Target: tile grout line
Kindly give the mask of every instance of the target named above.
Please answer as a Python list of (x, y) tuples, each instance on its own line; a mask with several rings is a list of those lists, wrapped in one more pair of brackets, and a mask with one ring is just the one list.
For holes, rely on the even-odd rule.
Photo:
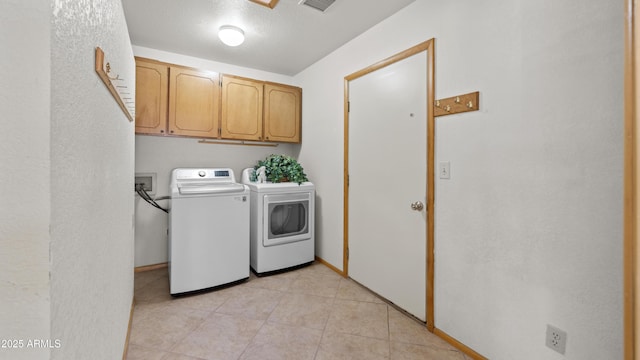
[(330, 310), (325, 322), (322, 330), (322, 334), (319, 341), (313, 358), (314, 360), (317, 358), (323, 339), (324, 339), (327, 332), (327, 328), (331, 315), (334, 310), (336, 302), (338, 291), (339, 293), (340, 284), (338, 284), (338, 289), (337, 287), (336, 291), (332, 297), (331, 296)]
[[(220, 305), (216, 309), (208, 311), (207, 312), (206, 316), (204, 316), (198, 325), (192, 330), (188, 332), (182, 337), (178, 340), (175, 343), (167, 352), (169, 353), (183, 355), (187, 355), (182, 353), (173, 351), (177, 347), (185, 340), (203, 326), (206, 321), (211, 315), (215, 313), (215, 311)], [(195, 309), (187, 306), (186, 308), (197, 311), (203, 311), (200, 309)], [(172, 302), (176, 301), (177, 299), (172, 297), (169, 301)], [(176, 302), (171, 305), (179, 308)]]
[[(239, 355), (237, 359), (238, 360), (242, 358), (242, 357), (247, 351), (258, 335), (262, 329), (268, 322), (269, 317), (271, 316), (273, 312), (280, 304), (283, 300), (286, 294), (286, 292), (281, 290), (273, 290), (278, 292), (282, 294), (282, 295), (278, 301), (278, 302), (271, 310), (265, 318), (261, 326), (257, 330), (256, 332), (251, 339), (247, 344), (243, 350)], [(271, 290), (273, 289), (267, 289), (260, 287), (259, 286), (260, 289), (267, 290)]]

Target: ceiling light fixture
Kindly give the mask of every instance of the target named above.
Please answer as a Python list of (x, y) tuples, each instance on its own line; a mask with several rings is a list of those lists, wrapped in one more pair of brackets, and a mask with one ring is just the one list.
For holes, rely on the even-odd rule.
[(227, 45), (232, 47), (237, 46), (243, 43), (245, 38), (243, 30), (238, 27), (230, 25), (224, 25), (219, 28), (218, 36), (223, 43)]

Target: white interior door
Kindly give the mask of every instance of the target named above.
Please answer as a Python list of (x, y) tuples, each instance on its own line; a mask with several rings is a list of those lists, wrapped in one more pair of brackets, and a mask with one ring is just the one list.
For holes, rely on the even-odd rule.
[[(426, 322), (426, 277), (427, 131), (427, 51), (423, 51), (353, 80), (349, 81), (349, 101), (348, 170), (349, 178), (348, 215), (349, 273), (350, 277), (422, 320)], [(417, 202), (424, 204), (423, 210), (414, 210), (410, 205)]]

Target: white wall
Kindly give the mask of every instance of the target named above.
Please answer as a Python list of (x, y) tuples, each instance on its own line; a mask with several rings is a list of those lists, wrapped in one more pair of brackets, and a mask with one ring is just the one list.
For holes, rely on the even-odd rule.
[[(254, 166), (256, 162), (273, 153), (296, 156), (299, 145), (287, 144), (280, 144), (276, 147), (199, 144), (197, 138), (178, 138), (136, 135), (135, 173), (155, 173), (157, 177), (157, 186), (156, 197), (168, 196), (170, 175), (172, 169), (180, 167), (229, 167), (234, 170), (236, 181), (240, 181), (242, 169)], [(167, 262), (167, 214), (154, 208), (135, 195), (135, 266), (142, 266)], [(175, 64), (261, 80), (297, 85), (291, 77), (266, 72), (147, 48), (134, 46), (135, 55)], [(169, 206), (169, 200), (158, 201), (164, 207)]]
[[(0, 61), (0, 110), (3, 127), (0, 135), (0, 267), (0, 340), (17, 339), (50, 339), (49, 258), (50, 179), (49, 148), (50, 66), (49, 62), (50, 44), (50, 2), (46, 0), (30, 1), (16, 0), (0, 1), (0, 41), (3, 51)], [(0, 359), (49, 359), (49, 349), (12, 349), (0, 348)]]
[(134, 91), (135, 64), (120, 0), (58, 0), (52, 2), (51, 73), (51, 266), (51, 336), (61, 340), (62, 348), (52, 351), (51, 359), (117, 359), (122, 358), (133, 294), (133, 218), (134, 212), (132, 195), (134, 166), (134, 124), (128, 120), (94, 70), (96, 46), (102, 47), (114, 73), (127, 81)]
[[(321, 205), (317, 233), (319, 256), (342, 269), (343, 77), (429, 38), (436, 38), (436, 99), (478, 90), (481, 94), (481, 111), (436, 119), (436, 161), (451, 161), (451, 180), (436, 181), (435, 323), (438, 328), (490, 359), (618, 359), (622, 357), (622, 214), (623, 2), (506, 0), (444, 2), (432, 0), (418, 0), (296, 76), (305, 93), (303, 104), (303, 142), (299, 157), (314, 178)], [(546, 324), (553, 324), (569, 333), (565, 357), (544, 346)]]

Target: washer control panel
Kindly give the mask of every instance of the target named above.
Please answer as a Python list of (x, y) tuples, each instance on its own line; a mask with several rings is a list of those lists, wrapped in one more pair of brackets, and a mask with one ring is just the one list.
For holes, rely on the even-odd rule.
[(218, 182), (235, 182), (234, 174), (232, 169), (226, 168), (210, 168), (206, 169), (198, 168), (184, 168), (182, 169), (177, 169), (175, 175), (176, 180), (180, 181), (199, 180), (208, 180)]

